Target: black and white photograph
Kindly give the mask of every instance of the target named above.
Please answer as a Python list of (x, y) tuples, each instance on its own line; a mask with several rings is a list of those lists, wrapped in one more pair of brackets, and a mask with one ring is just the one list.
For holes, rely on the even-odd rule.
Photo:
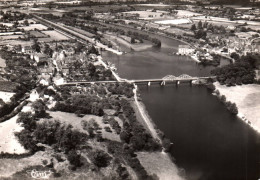
[(260, 0), (0, 0), (0, 180), (28, 180), (43, 179), (56, 180), (260, 180)]

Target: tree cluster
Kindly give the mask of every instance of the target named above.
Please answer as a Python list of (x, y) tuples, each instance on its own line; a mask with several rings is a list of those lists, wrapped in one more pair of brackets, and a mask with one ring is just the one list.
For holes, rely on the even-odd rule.
[(259, 59), (259, 55), (254, 55), (250, 54), (246, 56), (243, 56), (238, 60), (235, 63), (231, 64), (221, 67), (217, 68), (212, 71), (212, 74), (217, 76), (217, 80), (222, 84), (227, 84), (225, 85), (231, 86), (245, 84), (250, 84), (254, 82), (255, 77), (255, 73), (254, 69), (256, 69), (259, 65), (260, 61)]
[(82, 114), (91, 114), (99, 116), (101, 116), (104, 114), (103, 110), (103, 106), (101, 100), (98, 98), (94, 96), (88, 95), (75, 95), (64, 101), (65, 100), (57, 102), (53, 110), (66, 112)]
[(124, 95), (129, 98), (133, 97), (134, 93), (133, 92), (133, 84), (127, 83), (113, 83), (115, 84), (110, 83), (107, 87), (107, 90), (113, 94), (122, 95)]
[(136, 118), (134, 110), (131, 105), (127, 100), (123, 99), (121, 101), (121, 105), (125, 119), (122, 115), (121, 117), (123, 122), (123, 129), (120, 134), (120, 137), (122, 141), (129, 144), (135, 151), (146, 150), (156, 150), (160, 149), (160, 145), (154, 140), (152, 136), (148, 133), (147, 132)]

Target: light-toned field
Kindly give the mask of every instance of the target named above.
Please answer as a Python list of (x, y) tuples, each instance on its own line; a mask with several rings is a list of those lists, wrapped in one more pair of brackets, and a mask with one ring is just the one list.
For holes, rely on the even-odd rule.
[[(34, 155), (27, 158), (17, 159), (8, 159), (10, 158), (1, 159), (0, 168), (0, 179), (5, 177), (9, 177), (15, 173), (21, 171), (25, 168), (30, 166), (41, 165), (43, 160), (50, 159), (51, 154), (50, 154), (46, 152), (40, 151), (34, 154)], [(28, 174), (28, 179), (30, 176), (30, 174)]]
[(218, 83), (214, 83), (214, 84), (219, 91), (221, 95), (225, 95), (227, 100), (228, 101), (232, 101), (230, 102), (236, 103), (239, 112), (239, 116), (245, 116), (247, 120), (251, 122), (259, 131), (260, 129), (260, 85), (254, 84), (245, 85), (228, 87), (223, 85), (221, 85)]
[(13, 23), (0, 23), (3, 24), (4, 26), (11, 27), (13, 26)]
[(18, 115), (17, 115), (12, 118), (11, 119), (4, 122), (0, 123), (0, 138), (1, 136), (0, 143), (0, 152), (13, 153), (19, 154), (26, 153), (26, 151), (24, 148), (18, 141), (14, 134), (16, 132), (18, 132), (22, 130), (23, 128), (18, 124), (16, 122)]
[[(24, 148), (19, 142), (16, 136), (15, 137), (15, 132), (20, 132), (23, 128), (21, 125), (16, 122), (18, 118), (18, 115), (17, 115), (12, 118), (4, 122), (0, 123), (0, 138), (1, 136), (0, 143), (0, 152), (8, 153), (13, 154), (20, 154), (27, 153), (28, 151), (24, 149)], [(32, 110), (30, 105), (27, 105), (23, 107), (22, 112), (31, 112), (31, 110)], [(1, 172), (0, 175), (2, 175)]]
[(48, 27), (45, 26), (41, 24), (30, 24), (29, 26), (19, 27), (17, 28), (22, 29), (24, 29), (26, 31), (35, 30), (33, 29), (43, 30), (47, 30)]
[(49, 30), (51, 31), (45, 31), (41, 32), (43, 33), (50, 36), (51, 39), (54, 40), (60, 41), (64, 40), (68, 40), (70, 39), (66, 36), (54, 30)]
[(0, 91), (0, 99), (1, 99), (6, 103), (10, 101), (10, 99), (15, 93), (8, 92)]
[(171, 24), (175, 25), (182, 24), (188, 24), (192, 23), (192, 21), (188, 19), (172, 19), (174, 20), (169, 20), (155, 21), (155, 23), (160, 24), (165, 24), (163, 25), (167, 24)]
[(12, 45), (22, 44), (20, 45), (22, 46), (29, 46), (33, 44), (33, 41), (29, 41), (15, 40), (5, 40), (1, 41), (0, 39), (0, 45), (9, 45), (7, 44)]
[(179, 170), (175, 164), (170, 160), (169, 155), (163, 152), (138, 152), (137, 155), (138, 158), (143, 167), (145, 168), (149, 175), (154, 173), (162, 180), (183, 180), (185, 179), (181, 177), (180, 174)]
[(176, 10), (178, 11), (177, 16), (182, 17), (188, 17), (197, 16), (201, 15), (201, 14), (189, 11), (185, 10)]
[(8, 35), (6, 36), (0, 36), (0, 40), (2, 41), (3, 40), (8, 40), (16, 39), (20, 38), (18, 37), (23, 38), (23, 35)]
[(0, 57), (0, 67), (6, 67), (6, 65), (5, 60)]
[(161, 15), (163, 15), (163, 13), (168, 13), (165, 11), (156, 12), (146, 11), (127, 11), (129, 12), (125, 12), (123, 13), (132, 14), (139, 14), (139, 19), (148, 19), (161, 18)]

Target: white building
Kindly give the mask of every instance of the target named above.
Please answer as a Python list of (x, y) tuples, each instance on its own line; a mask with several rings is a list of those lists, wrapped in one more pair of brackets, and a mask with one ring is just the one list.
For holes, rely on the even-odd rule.
[(188, 45), (179, 45), (178, 50), (178, 54), (183, 55), (190, 55), (194, 53), (195, 51), (196, 50)]

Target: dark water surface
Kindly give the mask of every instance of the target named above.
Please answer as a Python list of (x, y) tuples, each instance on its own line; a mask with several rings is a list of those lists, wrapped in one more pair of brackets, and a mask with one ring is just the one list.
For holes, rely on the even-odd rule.
[(145, 104), (148, 111), (155, 123), (166, 135), (174, 143), (172, 148), (171, 153), (176, 160), (176, 164), (180, 167), (184, 168), (188, 179), (197, 179), (236, 180), (257, 180), (260, 176), (260, 146), (259, 148), (260, 139), (254, 131), (243, 122), (228, 112), (221, 102), (209, 92), (206, 88), (197, 86), (181, 85), (177, 87), (173, 85), (162, 87), (154, 85), (153, 87), (140, 86), (142, 100)]
[[(249, 127), (228, 112), (222, 103), (217, 100), (205, 87), (197, 86), (191, 86), (187, 84), (182, 84), (177, 87), (174, 85), (169, 85), (162, 87), (155, 85), (148, 87), (144, 85), (139, 87), (143, 101), (150, 115), (155, 123), (166, 135), (174, 144), (172, 148), (171, 153), (176, 160), (176, 163), (179, 167), (184, 169), (187, 179), (196, 180), (257, 180), (260, 176), (260, 143), (259, 136)], [(162, 48), (151, 48), (141, 52), (133, 52), (118, 56), (108, 52), (102, 53), (103, 59), (115, 64), (121, 77), (131, 79), (156, 78), (161, 78), (167, 75), (175, 75), (188, 74), (192, 76), (205, 76), (210, 74), (210, 71), (215, 67), (204, 67), (199, 65), (188, 57), (178, 56), (173, 55), (172, 52), (176, 52), (177, 48), (180, 43), (176, 41), (162, 38)], [(227, 65), (228, 61), (222, 60), (221, 65)]]

